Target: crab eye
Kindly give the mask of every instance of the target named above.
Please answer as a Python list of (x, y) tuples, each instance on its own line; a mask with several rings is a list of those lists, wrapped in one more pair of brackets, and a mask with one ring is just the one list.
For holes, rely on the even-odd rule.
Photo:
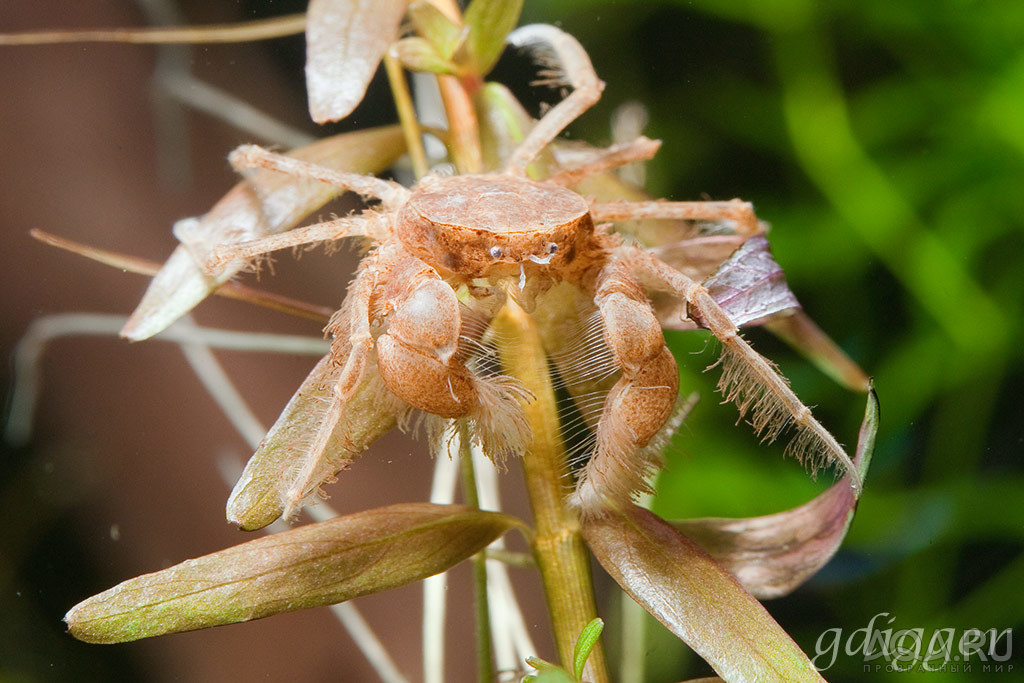
[(546, 249), (546, 253), (551, 254), (555, 254), (558, 249), (558, 244), (552, 242), (547, 245)]
[(492, 246), (489, 250), (490, 256), (495, 259), (501, 258), (503, 256), (503, 252), (501, 248), (497, 246)]

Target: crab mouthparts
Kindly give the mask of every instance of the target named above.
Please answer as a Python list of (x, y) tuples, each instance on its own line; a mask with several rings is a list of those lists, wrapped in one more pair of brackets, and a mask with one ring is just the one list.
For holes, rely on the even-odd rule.
[(542, 265), (548, 265), (552, 257), (550, 255), (545, 257), (539, 257), (532, 254), (527, 257), (530, 261)]
[(525, 267), (521, 262), (520, 267), (519, 289), (521, 293), (525, 287), (526, 280)]

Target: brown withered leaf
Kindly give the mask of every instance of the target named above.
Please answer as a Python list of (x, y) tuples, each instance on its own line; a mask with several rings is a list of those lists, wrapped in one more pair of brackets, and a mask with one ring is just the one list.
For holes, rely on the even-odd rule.
[(261, 618), (278, 613), (333, 604), (400, 586), (439, 573), (478, 552), (520, 522), (509, 516), (460, 506), (411, 503), (374, 509), (264, 537), (153, 573), (133, 578), (74, 606), (65, 617), (70, 633), (80, 640), (96, 643), (113, 643)]
[(308, 6), (306, 37), (307, 46), (306, 79), (311, 117), (318, 123), (340, 120), (352, 112), (362, 99), (387, 49), (398, 37), (399, 25), (409, 0), (311, 0)]
[(394, 426), (400, 407), (380, 379), (375, 367), (367, 367), (362, 385), (344, 405), (339, 414), (331, 414), (333, 390), (343, 364), (336, 363), (329, 354), (321, 359), (302, 384), (247, 464), (227, 502), (227, 519), (245, 530), (255, 530), (271, 524), (283, 515), (288, 518), (297, 513), (305, 500), (340, 470), (346, 467), (375, 440)]
[[(213, 291), (236, 275), (244, 265), (238, 263), (230, 264), (214, 276), (206, 273), (193, 257), (192, 251), (226, 243), (244, 241), (290, 229), (303, 218), (339, 194), (339, 190), (320, 182), (299, 182), (283, 174), (261, 169), (253, 171), (246, 180), (237, 184), (204, 216), (179, 222), (175, 231), (189, 237), (196, 243), (177, 247), (150, 284), (143, 298), (120, 333), (134, 342), (154, 336), (193, 308)], [(399, 126), (388, 126), (333, 136), (289, 152), (290, 156), (336, 169), (359, 173), (377, 173), (391, 166), (405, 150), (404, 139)]]
[(596, 515), (586, 516), (581, 520), (584, 537), (602, 566), (632, 598), (705, 659), (725, 681), (823, 681), (809, 659), (756, 599), (752, 596), (706, 552), (668, 523), (650, 512), (632, 504), (618, 508), (609, 508)]
[[(710, 518), (672, 522), (673, 526), (698, 543), (738, 579), (749, 592), (760, 598), (772, 598), (788, 594), (827, 563), (838, 549), (852, 521), (857, 502), (849, 477), (845, 477), (805, 505), (781, 513), (744, 519)], [(873, 450), (879, 415), (877, 396), (871, 388), (854, 460), (862, 481), (866, 476)]]

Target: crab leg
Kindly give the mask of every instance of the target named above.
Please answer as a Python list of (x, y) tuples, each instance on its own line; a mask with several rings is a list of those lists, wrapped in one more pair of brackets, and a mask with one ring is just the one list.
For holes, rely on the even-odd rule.
[(243, 173), (247, 169), (259, 167), (277, 171), (299, 178), (316, 180), (346, 189), (366, 197), (379, 198), (386, 208), (395, 208), (406, 202), (410, 191), (400, 184), (371, 176), (342, 172), (283, 155), (271, 152), (256, 145), (239, 146), (229, 156), (229, 162), (238, 172)]
[(551, 25), (533, 24), (517, 29), (508, 35), (507, 42), (518, 47), (541, 45), (540, 49), (553, 51), (557, 66), (564, 72), (565, 81), (574, 88), (573, 92), (544, 115), (511, 154), (506, 172), (522, 176), (526, 174), (527, 166), (536, 158), (540, 151), (572, 122), (599, 100), (605, 85), (597, 76), (585, 51), (575, 38)]
[(593, 159), (579, 166), (563, 170), (548, 177), (545, 182), (566, 186), (573, 186), (585, 178), (604, 172), (617, 167), (636, 162), (649, 160), (656, 154), (661, 145), (661, 141), (653, 140), (642, 136), (631, 142), (613, 145), (594, 154)]
[(215, 273), (230, 261), (245, 261), (277, 250), (324, 241), (332, 241), (347, 237), (370, 237), (381, 241), (387, 235), (387, 227), (375, 213), (366, 213), (359, 215), (336, 219), (253, 240), (238, 243), (221, 245), (215, 248), (202, 265), (207, 272)]
[(641, 219), (662, 219), (707, 220), (711, 221), (730, 220), (737, 224), (737, 233), (744, 235), (753, 235), (762, 232), (751, 203), (736, 199), (727, 201), (703, 201), (681, 202), (655, 201), (628, 202), (622, 201), (595, 203), (591, 205), (591, 214), (595, 222)]
[(452, 287), (438, 276), (433, 268), (413, 257), (409, 257), (392, 271), (381, 295), (384, 300), (375, 307), (394, 310), (387, 320), (387, 332), (377, 338), (377, 358), (381, 377), (394, 394), (414, 408), (445, 418), (470, 418), (474, 424), (474, 436), (491, 458), (499, 458), (508, 453), (521, 451), (529, 437), (529, 430), (519, 400), (528, 398), (527, 393), (511, 379), (503, 376), (484, 377), (473, 375), (458, 354), (462, 328), (460, 304)]
[(649, 254), (635, 247), (626, 247), (619, 250), (620, 257), (636, 271), (641, 272), (685, 300), (692, 317), (713, 333), (723, 346), (723, 372), (717, 387), (727, 401), (735, 401), (742, 417), (750, 410), (753, 429), (767, 441), (773, 440), (791, 423), (798, 432), (787, 449), (802, 461), (809, 458), (812, 473), (824, 462), (836, 463), (850, 476), (853, 488), (859, 494), (861, 483), (856, 467), (838, 442), (812, 415), (810, 409), (802, 403), (773, 365), (750, 347), (739, 334), (736, 327), (703, 286)]
[(623, 263), (614, 257), (601, 268), (595, 287), (595, 297), (604, 325), (604, 337), (622, 370), (622, 376), (607, 395), (597, 429), (597, 451), (584, 470), (574, 498), (583, 511), (598, 509), (605, 499), (628, 500), (633, 493), (645, 488), (644, 478), (658, 454), (644, 449), (673, 413), (679, 389), (679, 376), (674, 358), (666, 346), (660, 325), (642, 289)]

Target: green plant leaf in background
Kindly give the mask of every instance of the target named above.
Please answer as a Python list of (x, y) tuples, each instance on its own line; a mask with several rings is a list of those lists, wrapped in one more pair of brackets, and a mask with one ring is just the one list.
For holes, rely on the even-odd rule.
[(113, 643), (251, 620), (284, 612), (339, 603), (360, 596), (393, 588), (437, 574), (478, 552), (502, 534), (521, 523), (510, 516), (463, 507), (413, 503), (378, 508), (274, 534), (123, 582), (74, 606), (65, 617), (71, 635), (86, 642)]

